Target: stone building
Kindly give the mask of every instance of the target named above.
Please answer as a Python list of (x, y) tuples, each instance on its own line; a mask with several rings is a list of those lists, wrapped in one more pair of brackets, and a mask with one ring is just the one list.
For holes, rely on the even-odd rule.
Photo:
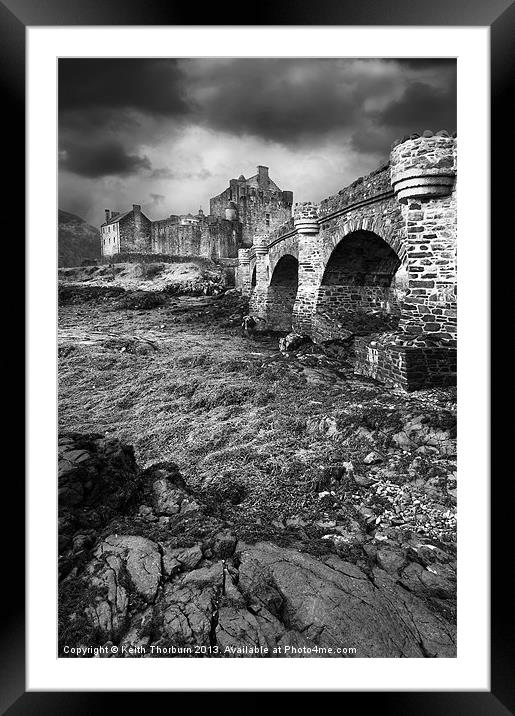
[(137, 253), (148, 253), (151, 249), (151, 221), (142, 213), (140, 205), (134, 204), (132, 209), (122, 213), (105, 209), (105, 221), (101, 226), (101, 256), (112, 256), (116, 254)]
[(247, 179), (242, 175), (237, 179), (230, 179), (229, 187), (220, 194), (210, 200), (210, 215), (238, 221), (242, 224), (242, 240), (243, 246), (252, 246), (254, 234), (269, 233), (284, 224), (292, 216), (293, 195), (292, 191), (282, 191), (270, 177), (268, 167), (259, 165), (257, 169), (257, 174)]
[(200, 208), (198, 214), (174, 215), (152, 222), (142, 213), (140, 205), (133, 205), (133, 209), (124, 213), (112, 212), (106, 209), (106, 222), (101, 226), (102, 256), (110, 260), (130, 260), (136, 258), (135, 254), (158, 254), (162, 256), (201, 256), (214, 259), (237, 258), (239, 248), (252, 245), (252, 238), (255, 232), (269, 232), (280, 226), (292, 216), (293, 192), (281, 190), (269, 177), (267, 167), (259, 166), (257, 174), (247, 180), (243, 175), (238, 179), (230, 180), (228, 189), (210, 200), (210, 214), (206, 216)]

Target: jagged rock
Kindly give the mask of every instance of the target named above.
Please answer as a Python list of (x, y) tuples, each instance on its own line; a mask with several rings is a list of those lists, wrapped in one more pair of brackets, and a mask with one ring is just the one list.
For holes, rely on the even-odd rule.
[(412, 561), (402, 572), (399, 581), (404, 586), (411, 592), (420, 596), (425, 596), (449, 599), (453, 597), (456, 589), (455, 584), (444, 576), (436, 573), (436, 567), (425, 568), (421, 565)]
[(450, 430), (444, 429), (426, 424), (424, 416), (420, 415), (411, 419), (405, 423), (402, 430), (392, 436), (392, 442), (400, 448), (407, 451), (414, 451), (423, 446), (437, 448), (439, 453), (443, 455), (452, 455), (456, 453), (456, 440), (452, 436)]
[(241, 553), (240, 557), (239, 576), (239, 589), (251, 603), (255, 603), (266, 608), (269, 612), (275, 616), (279, 616), (283, 603), (283, 598), (274, 581), (272, 573), (262, 561), (260, 558), (260, 553), (250, 549)]
[(175, 488), (165, 478), (154, 481), (152, 486), (154, 503), (155, 510), (160, 514), (171, 515), (177, 514), (180, 510), (183, 499), (185, 494), (182, 490)]
[(187, 485), (179, 470), (177, 464), (171, 461), (161, 461), (150, 466), (143, 471), (143, 477), (150, 483), (157, 479), (166, 479), (168, 483), (186, 492), (188, 491)]
[[(98, 545), (94, 552), (94, 559), (111, 566), (111, 563), (123, 565), (134, 590), (149, 603), (155, 598), (161, 575), (161, 556), (158, 546), (150, 540), (142, 536), (126, 535), (111, 535)], [(90, 569), (95, 570), (95, 561)]]
[(229, 530), (225, 530), (216, 534), (213, 540), (211, 549), (212, 553), (215, 557), (226, 558), (231, 556), (234, 552), (237, 542), (237, 538), (235, 534)]
[(216, 613), (216, 606), (222, 590), (223, 582), (223, 567), (220, 562), (211, 566), (192, 571), (180, 578), (166, 584), (163, 597), (160, 601), (159, 606), (161, 632), (163, 637), (177, 644), (209, 645), (211, 632), (214, 626), (214, 617)]
[(177, 487), (169, 480), (167, 476), (163, 476), (152, 483), (152, 487), (154, 508), (158, 514), (168, 516), (198, 510), (199, 506), (195, 500), (182, 489)]
[(129, 628), (120, 641), (119, 647), (122, 653), (126, 650), (143, 648), (147, 646), (150, 640), (150, 626), (152, 621), (153, 609), (150, 606), (141, 613), (136, 614), (131, 621)]
[[(79, 584), (80, 599), (66, 615), (69, 622), (74, 612), (88, 618), (88, 639), (110, 641), (127, 651), (152, 645), (219, 645), (223, 656), (313, 656), (310, 650), (316, 646), (357, 647), (356, 657), (446, 657), (455, 655), (455, 628), (442, 614), (454, 615), (455, 558), (426, 539), (388, 527), (376, 528), (377, 514), (365, 505), (355, 505), (360, 521), (353, 520), (342, 510), (334, 512), (336, 492), (320, 492), (322, 500), (317, 504), (328, 513), (308, 522), (328, 532), (322, 537), (333, 542), (338, 553), (358, 560), (356, 565), (333, 553), (320, 557), (265, 542), (249, 545), (238, 540), (238, 529), (206, 515), (201, 511), (181, 517), (196, 503), (173, 462), (156, 464), (140, 475), (130, 450), (121, 444), (95, 435), (84, 440), (65, 435), (60, 445), (63, 454), (64, 504), (58, 516), (68, 538), (64, 548), (74, 555), (65, 584)], [(96, 533), (108, 516), (113, 516), (112, 533), (90, 550)], [(338, 474), (352, 486), (356, 478), (351, 463), (337, 463)], [(174, 525), (192, 535), (197, 544), (178, 547)], [(117, 534), (126, 530), (131, 518), (135, 527), (152, 536)], [(286, 519), (288, 527), (307, 525), (302, 517)], [(95, 474), (102, 468), (112, 475), (113, 485), (104, 485), (105, 475)], [(119, 505), (120, 515), (109, 504)], [(241, 652), (241, 646), (256, 652)], [(139, 501), (133, 500), (140, 487)], [(129, 485), (122, 485), (124, 474)]]
[(282, 352), (291, 352), (296, 350), (302, 345), (312, 341), (308, 336), (306, 336), (292, 332), (279, 339), (279, 350)]
[(210, 587), (214, 586), (221, 589), (222, 587), (224, 577), (223, 566), (222, 562), (216, 562), (216, 563), (199, 568), (189, 572), (182, 578), (182, 584), (194, 584), (202, 586), (206, 585)]
[(404, 554), (399, 550), (390, 549), (385, 547), (377, 550), (376, 555), (376, 559), (378, 564), (382, 569), (391, 574), (398, 574), (401, 569), (406, 566), (407, 560)]
[(122, 559), (114, 554), (109, 561), (104, 563), (97, 562), (88, 566), (86, 581), (87, 587), (95, 592), (95, 597), (85, 609), (85, 613), (93, 627), (106, 638), (111, 638), (117, 636), (125, 628), (129, 598), (128, 591), (119, 580), (120, 572), (122, 568)]
[(422, 600), (407, 591), (397, 584), (395, 578), (379, 568), (373, 568), (374, 585), (380, 590), (383, 597), (402, 617), (408, 629), (417, 641), (422, 651), (421, 656), (430, 657), (452, 658), (456, 656), (456, 628), (437, 614), (431, 613)]
[[(73, 567), (79, 552), (83, 552), (92, 543), (91, 536), (118, 512), (126, 508), (134, 498), (141, 485), (140, 472), (135, 461), (133, 448), (115, 439), (109, 439), (100, 434), (63, 433), (59, 436), (58, 447), (58, 516), (59, 538), (59, 568), (60, 578), (65, 577)], [(86, 539), (77, 539), (79, 534), (86, 535)]]
[(384, 458), (378, 453), (374, 451), (373, 451), (369, 453), (368, 453), (363, 460), (364, 464), (370, 465), (375, 464), (377, 464), (383, 462)]
[(270, 649), (273, 645), (268, 642), (255, 615), (244, 608), (231, 605), (222, 605), (219, 610), (218, 621), (215, 632), (217, 643), (224, 653), (236, 657), (247, 657), (252, 654), (247, 653), (249, 649)]
[(195, 568), (202, 559), (202, 551), (199, 544), (189, 548), (180, 547), (171, 549), (169, 545), (162, 544), (163, 556), (163, 569), (166, 577), (172, 576), (182, 570), (187, 571)]
[(155, 597), (161, 577), (161, 557), (157, 544), (143, 537), (129, 535), (121, 536), (111, 535), (99, 544), (94, 552), (93, 559), (86, 567), (86, 585), (97, 594), (86, 608), (86, 613), (93, 626), (106, 638), (116, 637), (125, 626), (130, 592), (134, 591), (147, 602), (151, 602)]
[[(373, 584), (359, 568), (334, 556), (324, 563), (309, 555), (265, 543), (242, 549), (239, 587), (248, 599), (254, 598), (291, 628), (317, 644), (336, 647), (345, 644), (358, 646), (357, 656), (423, 656), (426, 651), (435, 651), (434, 655), (449, 655), (454, 649), (453, 629), (451, 625), (429, 611), (420, 600), (386, 579), (387, 575), (381, 569), (378, 579), (385, 587), (386, 593)], [(421, 633), (419, 624), (414, 619), (414, 613), (423, 623), (425, 635)]]
[(198, 510), (199, 506), (190, 494), (186, 484), (176, 464), (172, 462), (161, 462), (150, 466), (142, 474), (144, 481), (151, 484), (151, 500), (155, 511), (161, 516), (171, 516), (182, 513)]
[(415, 539), (410, 542), (410, 547), (415, 553), (422, 564), (427, 567), (428, 566), (437, 563), (442, 564), (455, 563), (455, 561), (451, 555), (443, 550), (431, 544), (420, 541), (420, 540)]
[(60, 508), (75, 508), (73, 507), (119, 510), (130, 500), (139, 484), (139, 473), (134, 456), (133, 448), (115, 439), (109, 439), (100, 434), (62, 433), (59, 438), (58, 447), (58, 495)]

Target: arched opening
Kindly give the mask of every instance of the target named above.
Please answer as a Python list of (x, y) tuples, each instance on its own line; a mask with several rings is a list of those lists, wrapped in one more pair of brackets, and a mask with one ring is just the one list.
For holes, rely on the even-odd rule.
[(256, 274), (256, 266), (254, 266), (251, 277), (251, 292), (256, 286), (256, 281), (257, 283)]
[(327, 263), (317, 295), (315, 329), (318, 337), (327, 340), (335, 338), (344, 338), (351, 334), (359, 336), (396, 329), (399, 321), (404, 280), (402, 276), (401, 262), (396, 252), (378, 235), (369, 231), (359, 230), (345, 236), (334, 249)]
[(294, 256), (287, 254), (280, 259), (276, 265), (272, 275), (268, 291), (267, 302), (267, 322), (272, 329), (282, 331), (290, 331), (292, 327), (292, 314), (298, 286), (298, 261)]

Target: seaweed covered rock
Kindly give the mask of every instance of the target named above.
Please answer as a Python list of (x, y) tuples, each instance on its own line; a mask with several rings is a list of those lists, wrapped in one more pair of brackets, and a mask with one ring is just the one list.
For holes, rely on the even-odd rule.
[(111, 439), (99, 434), (61, 433), (58, 440), (58, 502), (60, 567), (65, 573), (70, 550), (75, 554), (80, 551), (92, 541), (96, 532), (114, 516), (128, 507), (134, 498), (141, 485), (140, 471), (136, 463), (133, 448), (115, 439)]

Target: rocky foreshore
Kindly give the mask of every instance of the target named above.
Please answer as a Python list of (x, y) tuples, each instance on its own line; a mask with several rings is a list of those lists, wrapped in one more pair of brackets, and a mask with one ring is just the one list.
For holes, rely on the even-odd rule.
[[(456, 654), (455, 609), (456, 562), (454, 554), (441, 548), (436, 540), (391, 525), (383, 528), (364, 504), (353, 522), (340, 525), (334, 519), (313, 525), (300, 515), (282, 526), (281, 539), (275, 530), (251, 540), (244, 520), (223, 519), (200, 495), (193, 494), (173, 463), (158, 463), (144, 470), (137, 465), (132, 447), (100, 434), (63, 433), (59, 440), (59, 538), (60, 588), (59, 606), (60, 656), (149, 657), (189, 656), (194, 657), (452, 657)], [(315, 554), (306, 549), (305, 534), (312, 525), (326, 532), (328, 549)], [(338, 548), (350, 540), (354, 543), (353, 558)], [(321, 490), (318, 500), (333, 500), (335, 490)]]

